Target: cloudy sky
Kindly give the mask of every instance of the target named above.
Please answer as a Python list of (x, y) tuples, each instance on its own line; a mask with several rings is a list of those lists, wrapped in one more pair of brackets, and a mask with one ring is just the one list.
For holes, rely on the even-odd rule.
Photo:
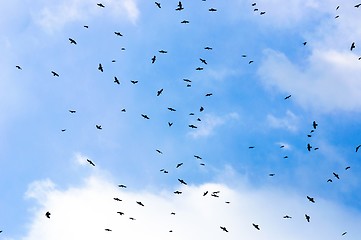
[[(0, 240), (120, 239), (237, 239), (241, 237), (260, 240), (299, 239), (361, 239), (361, 151), (354, 150), (361, 144), (361, 29), (361, 9), (356, 1), (288, 0), (261, 0), (256, 2), (245, 0), (184, 0), (180, 11), (177, 1), (161, 1), (160, 9), (153, 1), (129, 0), (62, 0), (58, 1), (36, 0), (15, 0), (2, 3), (0, 11), (0, 65), (0, 192)], [(98, 69), (100, 63), (104, 71)]]

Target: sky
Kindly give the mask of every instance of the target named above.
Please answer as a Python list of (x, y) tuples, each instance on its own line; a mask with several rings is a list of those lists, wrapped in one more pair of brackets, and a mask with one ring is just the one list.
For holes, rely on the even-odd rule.
[(361, 19), (361, 9), (356, 1), (288, 0), (261, 0), (256, 2), (245, 0), (182, 0), (182, 10), (177, 10), (179, 1), (160, 1), (160, 8), (152, 1), (130, 0), (62, 0), (58, 1), (36, 0), (3, 1), (0, 11), (0, 112), (0, 240), (108, 239), (237, 239), (241, 237), (255, 240), (310, 239), (361, 239), (361, 151), (355, 151), (361, 143), (361, 59), (361, 29), (357, 26)]

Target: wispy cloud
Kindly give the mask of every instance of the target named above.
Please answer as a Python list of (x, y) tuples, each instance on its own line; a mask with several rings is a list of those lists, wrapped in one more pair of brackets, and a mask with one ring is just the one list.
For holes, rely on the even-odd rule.
[(299, 129), (298, 128), (299, 117), (296, 116), (292, 111), (288, 110), (285, 115), (284, 117), (277, 117), (271, 114), (267, 115), (267, 121), (269, 125), (273, 128), (288, 130), (288, 131), (295, 132)]

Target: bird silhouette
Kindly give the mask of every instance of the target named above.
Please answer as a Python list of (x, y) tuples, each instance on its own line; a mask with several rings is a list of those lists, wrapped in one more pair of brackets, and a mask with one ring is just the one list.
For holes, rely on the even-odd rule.
[(191, 83), (190, 82), (192, 81), (188, 79), (183, 79), (183, 81)]
[(159, 50), (159, 53), (166, 54), (168, 52), (164, 50)]
[(157, 96), (160, 96), (162, 94), (163, 90), (163, 88), (157, 91)]
[(286, 100), (290, 98), (292, 96), (290, 95), (286, 96), (284, 99)]
[(307, 41), (303, 42), (303, 43), (304, 47), (307, 43)]
[(156, 152), (160, 153), (158, 154), (163, 154), (162, 151), (161, 151), (158, 149), (156, 149)]
[(210, 8), (209, 10), (210, 12), (214, 12), (218, 10), (214, 8)]
[(74, 39), (70, 38), (69, 39), (70, 43), (76, 45), (77, 43)]
[(313, 120), (313, 128), (316, 129), (318, 125), (315, 120), (314, 122)]
[(253, 226), (258, 230), (260, 230), (259, 225), (252, 223)]
[(106, 228), (105, 231), (113, 231), (110, 229)]
[(124, 213), (119, 211), (117, 213), (120, 215), (124, 215)]
[(313, 197), (311, 197), (307, 196), (307, 198), (310, 202), (315, 203), (315, 201)]
[(200, 160), (203, 159), (199, 156), (197, 155), (194, 155), (195, 158)]
[(154, 55), (151, 60), (152, 64), (154, 64), (156, 60), (156, 56)]
[(133, 220), (137, 220), (135, 218), (131, 217), (128, 219)]
[(261, 11), (260, 14), (260, 15), (264, 15), (266, 12), (265, 11)]
[(182, 194), (182, 192), (180, 191), (175, 191), (174, 194)]
[(102, 130), (102, 126), (100, 125), (96, 125), (96, 127), (98, 130)]
[(355, 47), (355, 43), (354, 41), (351, 45), (350, 50), (352, 51)]
[(187, 126), (190, 126), (188, 127), (195, 129), (193, 128), (197, 128), (198, 127), (192, 124), (191, 124)]
[(293, 217), (286, 215), (282, 217), (286, 219), (291, 219)]
[(112, 199), (116, 200), (114, 201), (123, 201), (117, 197), (116, 197)]
[(311, 151), (312, 146), (308, 143), (307, 146), (307, 150), (310, 151)]
[(124, 36), (119, 32), (114, 32), (115, 35), (120, 36)]
[(182, 163), (178, 163), (176, 166), (176, 168), (178, 168), (184, 164)]
[(102, 8), (106, 7), (101, 3), (97, 3), (97, 7), (98, 6)]
[(90, 165), (95, 166), (95, 165), (91, 160), (87, 159), (87, 161)]
[(203, 68), (201, 67), (197, 67), (196, 70), (199, 71), (203, 70)]
[(18, 65), (15, 66), (15, 67), (20, 70), (22, 70), (22, 68)]
[(179, 11), (180, 11), (184, 9), (181, 1), (179, 1), (178, 4), (177, 8), (174, 10)]
[(327, 182), (332, 182), (332, 179), (328, 179)]
[(130, 82), (133, 84), (137, 84), (139, 82), (136, 80), (131, 80)]
[(168, 126), (171, 127), (173, 124), (173, 122), (168, 122)]
[(142, 202), (138, 201), (136, 201), (137, 204), (144, 207), (144, 204)]
[(54, 77), (59, 77), (59, 74), (54, 71), (51, 71), (51, 73), (52, 73)]
[(308, 223), (309, 221), (310, 223), (310, 216), (306, 214), (305, 213), (305, 217)]
[(82, 26), (85, 28), (89, 28), (89, 26), (87, 25)]
[(214, 48), (208, 47), (203, 48), (206, 50), (212, 50)]
[(361, 146), (361, 145), (358, 145), (355, 150), (356, 150), (357, 153), (358, 151)]
[(116, 76), (114, 76), (114, 83), (119, 84), (120, 84), (120, 82)]
[(201, 112), (204, 111), (204, 108), (201, 106), (199, 111)]
[(340, 179), (338, 174), (334, 172), (333, 173), (333, 174), (335, 178)]
[(199, 60), (203, 63), (207, 65), (207, 63), (205, 59), (199, 58)]
[(120, 184), (119, 183), (118, 187), (123, 188), (127, 188), (126, 185)]
[(188, 20), (184, 20), (180, 22), (183, 24), (188, 24), (190, 22)]
[(170, 107), (166, 108), (170, 111), (174, 111), (173, 112), (177, 110), (175, 109)]
[(76, 113), (76, 110), (69, 110), (70, 113)]
[(206, 196), (208, 193), (208, 191), (207, 191), (203, 193), (203, 196)]
[(145, 114), (141, 114), (141, 116), (145, 119), (151, 119)]
[(206, 97), (212, 96), (214, 94), (210, 93), (205, 94)]
[(180, 179), (177, 180), (182, 184), (187, 185), (187, 184), (184, 180)]
[(359, 8), (361, 5), (361, 4), (358, 4), (353, 7)]
[(348, 166), (344, 169), (346, 170), (350, 169), (350, 166)]
[(161, 8), (161, 4), (159, 2), (155, 2), (156, 6), (159, 8)]
[(103, 72), (103, 69), (102, 64), (99, 63), (98, 68), (99, 71)]
[(222, 226), (219, 227), (223, 230), (223, 231), (228, 232), (227, 228)]
[(48, 210), (45, 214), (46, 217), (50, 219), (50, 216), (51, 214)]

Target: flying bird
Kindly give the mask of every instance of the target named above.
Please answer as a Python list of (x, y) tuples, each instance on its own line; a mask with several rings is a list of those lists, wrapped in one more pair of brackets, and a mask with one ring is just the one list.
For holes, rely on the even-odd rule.
[(193, 128), (197, 128), (198, 127), (192, 124), (190, 124), (189, 127), (195, 129)]
[(124, 36), (119, 32), (114, 32), (114, 34), (116, 34), (118, 36)]
[(311, 151), (312, 146), (308, 143), (307, 146), (308, 151)]
[(263, 11), (259, 13), (261, 14), (259, 15), (263, 15), (267, 12)]
[(348, 166), (344, 169), (346, 170), (350, 169), (350, 166)]
[(76, 110), (69, 110), (70, 113), (76, 113)]
[(188, 24), (190, 22), (188, 20), (184, 20), (180, 22), (183, 24)]
[(95, 166), (95, 165), (91, 160), (87, 159), (87, 161), (90, 165)]
[(89, 28), (89, 26), (87, 25), (82, 26), (85, 28)]
[(214, 94), (210, 93), (205, 94), (206, 97), (212, 96)]
[(228, 232), (227, 228), (222, 226), (219, 227), (223, 230), (223, 231)]
[(116, 197), (112, 199), (116, 200), (114, 201), (123, 201), (117, 197)]
[(196, 70), (199, 71), (203, 70), (203, 68), (201, 67), (197, 67)]
[(46, 217), (50, 219), (50, 216), (51, 214), (48, 210), (45, 214)]
[(178, 4), (177, 8), (174, 10), (179, 11), (180, 11), (184, 9), (181, 1), (179, 1)]
[(291, 219), (293, 217), (286, 215), (282, 217), (286, 219)]
[(258, 230), (260, 230), (259, 225), (252, 223), (253, 226)]
[(180, 191), (175, 191), (174, 194), (182, 194), (182, 192)]
[(110, 229), (106, 228), (105, 231), (113, 231)]
[(156, 60), (156, 56), (154, 55), (151, 60), (152, 62), (152, 64), (154, 64)]
[(286, 100), (290, 98), (292, 96), (290, 95), (286, 96), (284, 99)]
[(121, 215), (124, 215), (124, 213), (119, 211), (117, 213)]
[(316, 129), (318, 125), (315, 120), (314, 122), (313, 120), (313, 128)]
[(171, 127), (173, 124), (173, 122), (168, 122), (168, 126)]
[(207, 63), (205, 59), (199, 58), (199, 60), (203, 63), (207, 65)]
[(361, 4), (358, 4), (353, 7), (359, 8), (361, 5)]
[(210, 8), (209, 10), (210, 12), (214, 12), (218, 10), (214, 8)]
[(97, 3), (97, 7), (98, 6), (102, 8), (106, 7), (101, 3)]
[(96, 125), (96, 127), (98, 130), (102, 130), (102, 126), (100, 125)]
[(170, 111), (176, 111), (176, 109), (170, 107), (166, 108)]
[(114, 76), (114, 83), (119, 84), (120, 84), (120, 81), (116, 78), (118, 77)]
[(204, 111), (204, 108), (201, 106), (199, 111), (201, 112)]
[(120, 184), (119, 183), (118, 187), (123, 188), (127, 188), (126, 185)]
[(99, 71), (103, 72), (103, 69), (102, 64), (99, 63), (98, 68)]
[(141, 114), (141, 116), (145, 119), (151, 119), (145, 114)]
[(303, 42), (303, 43), (304, 47), (307, 43), (307, 41)]
[(134, 84), (138, 83), (138, 81), (136, 80), (131, 80), (131, 83)]
[(144, 204), (142, 202), (138, 201), (136, 201), (137, 204), (144, 207)]
[(206, 196), (208, 193), (208, 191), (207, 191), (203, 193), (203, 196)]
[(161, 8), (161, 4), (159, 2), (155, 2), (156, 6), (159, 8)]
[(188, 79), (183, 79), (183, 81), (191, 83), (190, 82), (192, 81)]
[(157, 91), (157, 96), (160, 96), (162, 94), (163, 90), (163, 88)]
[(351, 45), (350, 50), (352, 51), (355, 47), (355, 43), (354, 41)]
[(333, 173), (333, 174), (335, 178), (340, 179), (338, 174), (334, 172)]
[(54, 71), (51, 71), (51, 73), (52, 73), (54, 77), (59, 77), (59, 74)]
[(69, 39), (70, 43), (76, 45), (77, 43), (74, 39), (70, 38)]
[(197, 155), (194, 155), (195, 158), (200, 160), (203, 159), (199, 156)]
[(361, 146), (361, 145), (358, 145), (356, 148), (356, 152), (358, 152), (358, 151)]
[(15, 67), (20, 70), (22, 70), (22, 68), (18, 65), (15, 66)]
[(305, 213), (305, 217), (308, 223), (309, 221), (310, 223), (310, 216), (306, 214)]
[(176, 166), (176, 168), (178, 168), (184, 164), (182, 163), (178, 163)]
[(307, 196), (307, 198), (310, 202), (315, 203), (315, 201), (313, 197), (311, 197)]
[(177, 180), (182, 184), (187, 185), (187, 184), (184, 180), (180, 179)]
[(159, 53), (166, 54), (168, 52), (164, 50), (159, 50)]
[(208, 47), (203, 48), (206, 50), (212, 50), (214, 48)]

